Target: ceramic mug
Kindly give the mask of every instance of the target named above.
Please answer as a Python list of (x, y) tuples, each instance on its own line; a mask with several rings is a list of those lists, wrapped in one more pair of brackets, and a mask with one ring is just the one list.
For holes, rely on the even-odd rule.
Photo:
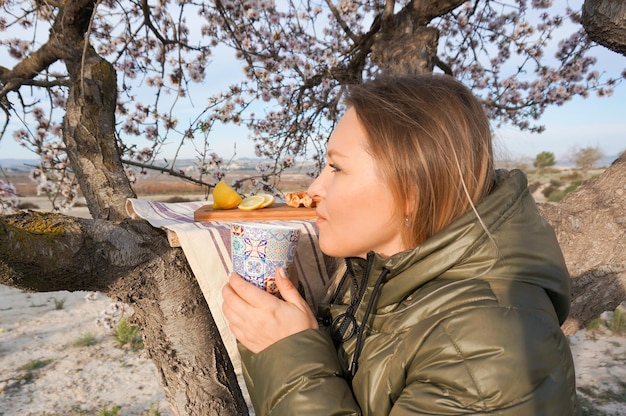
[(249, 282), (270, 293), (277, 295), (278, 291), (275, 282), (275, 274), (278, 267), (283, 267), (288, 276), (290, 266), (294, 259), (300, 232), (298, 228), (267, 223), (243, 222), (231, 223), (231, 254), (233, 270)]

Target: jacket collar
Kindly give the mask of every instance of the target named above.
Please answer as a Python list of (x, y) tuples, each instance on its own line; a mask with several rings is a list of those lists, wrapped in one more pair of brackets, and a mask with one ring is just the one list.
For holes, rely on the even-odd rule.
[[(568, 314), (570, 297), (569, 276), (553, 230), (541, 217), (528, 190), (526, 175), (518, 170), (497, 172), (495, 185), (492, 191), (476, 208), (481, 222), (473, 211), (467, 212), (445, 228), (415, 248), (384, 258), (375, 253), (370, 253), (367, 260), (360, 258), (347, 258), (346, 262), (349, 270), (353, 270), (356, 276), (362, 276), (368, 261), (371, 272), (366, 278), (366, 285), (373, 286), (383, 270), (387, 270), (379, 296), (377, 309), (400, 302), (424, 284), (437, 277), (453, 280), (459, 280), (483, 275), (487, 273), (501, 279), (514, 279), (542, 287), (549, 293), (561, 322)], [(408, 276), (396, 277), (406, 272)]]

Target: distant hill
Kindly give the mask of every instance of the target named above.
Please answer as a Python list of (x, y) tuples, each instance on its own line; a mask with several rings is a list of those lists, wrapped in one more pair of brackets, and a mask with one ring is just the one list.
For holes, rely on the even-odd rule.
[[(613, 161), (615, 161), (619, 157), (619, 153), (614, 155), (607, 155), (602, 157), (599, 161), (594, 164), (595, 167), (607, 167), (611, 165)], [(556, 160), (556, 167), (575, 167), (575, 163), (573, 161), (565, 160)]]
[(32, 167), (37, 165), (38, 161), (37, 159), (19, 159), (8, 158), (4, 159), (0, 159), (0, 166), (5, 172), (10, 173), (29, 173)]
[[(0, 166), (6, 173), (20, 173), (29, 172), (33, 166), (37, 165), (38, 159), (28, 159), (0, 158)], [(254, 170), (257, 164), (264, 161), (271, 163), (271, 160), (243, 157), (231, 161), (231, 170)], [(616, 154), (614, 155), (607, 155), (601, 158), (595, 165), (597, 167), (608, 167), (620, 155)], [(177, 161), (175, 168), (183, 170), (193, 166), (197, 163), (196, 159), (181, 159)], [(567, 160), (557, 160), (556, 166), (561, 167), (574, 167), (574, 162)], [(300, 158), (294, 169), (299, 169), (303, 167), (311, 166), (314, 162), (310, 161), (302, 161)], [(165, 166), (165, 163), (156, 163), (157, 166)], [(532, 167), (532, 161), (530, 163)]]

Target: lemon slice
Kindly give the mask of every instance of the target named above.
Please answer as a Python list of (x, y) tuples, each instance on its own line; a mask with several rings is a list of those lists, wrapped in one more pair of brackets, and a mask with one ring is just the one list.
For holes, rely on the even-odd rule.
[(258, 209), (262, 207), (266, 200), (262, 195), (255, 195), (244, 198), (238, 206), (239, 210), (249, 211)]
[(265, 201), (262, 205), (261, 208), (263, 208), (271, 206), (275, 202), (275, 198), (273, 195), (269, 194), (260, 194), (260, 196), (263, 196)]

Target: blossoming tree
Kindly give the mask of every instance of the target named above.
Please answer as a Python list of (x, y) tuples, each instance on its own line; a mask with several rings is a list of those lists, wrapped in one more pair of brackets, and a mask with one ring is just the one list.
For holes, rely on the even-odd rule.
[[(11, 136), (40, 156), (40, 166), (31, 174), (41, 190), (53, 196), (56, 210), (70, 207), (80, 188), (94, 220), (28, 213), (0, 217), (0, 282), (33, 290), (101, 290), (134, 306), (144, 331), (146, 349), (160, 370), (167, 395), (176, 414), (243, 414), (247, 412), (231, 366), (200, 291), (180, 249), (169, 248), (165, 236), (142, 221), (126, 219), (125, 200), (134, 196), (132, 185), (133, 169), (159, 169), (210, 189), (223, 175), (223, 160), (210, 149), (219, 125), (235, 124), (249, 129), (258, 156), (274, 161), (259, 167), (260, 174), (247, 183), (269, 189), (281, 170), (306, 157), (323, 165), (326, 140), (343, 108), (342, 97), (346, 85), (382, 73), (447, 73), (463, 81), (480, 97), (494, 125), (507, 123), (532, 132), (541, 131), (540, 117), (548, 106), (561, 104), (575, 96), (609, 95), (624, 74), (603, 75), (590, 51), (597, 46), (582, 29), (580, 11), (567, 8), (556, 10), (551, 1), (393, 1), (325, 1), (215, 0), (211, 2), (130, 0), (119, 2), (108, 0), (1, 0), (0, 46), (15, 62), (13, 66), (0, 68), (0, 106), (3, 116), (0, 141)], [(163, 147), (172, 142), (198, 150), (196, 172), (176, 171), (177, 151), (163, 164)], [(0, 197), (4, 213), (15, 212), (17, 203), (11, 184), (0, 177)], [(242, 75), (226, 83), (210, 74), (224, 64), (239, 66)], [(545, 209), (556, 224), (567, 212)], [(592, 261), (581, 275), (595, 269)], [(605, 260), (623, 264), (623, 258)], [(9, 129), (18, 120), (22, 127)], [(560, 233), (564, 242), (571, 233)]]

